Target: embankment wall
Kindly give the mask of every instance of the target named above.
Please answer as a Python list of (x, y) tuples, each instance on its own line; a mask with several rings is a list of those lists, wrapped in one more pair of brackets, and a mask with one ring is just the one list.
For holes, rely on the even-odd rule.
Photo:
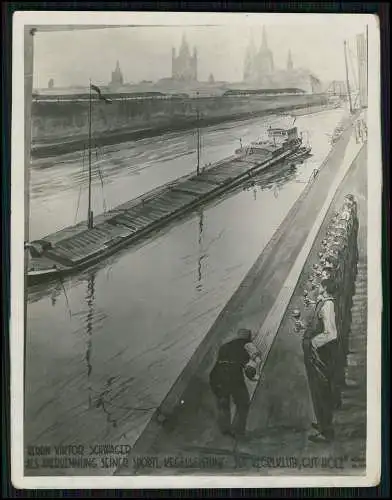
[[(233, 96), (205, 97), (197, 99), (191, 98), (157, 98), (123, 99), (115, 100), (110, 104), (100, 101), (93, 102), (92, 111), (93, 134), (96, 138), (109, 134), (146, 129), (153, 130), (163, 128), (169, 130), (194, 126), (198, 107), (200, 115), (200, 125), (206, 125), (230, 119), (250, 117), (261, 113), (292, 109), (327, 103), (327, 98), (322, 95), (282, 95), (280, 96)], [(89, 105), (88, 100), (72, 101), (58, 99), (58, 101), (34, 101), (32, 107), (32, 139), (35, 146), (65, 141), (88, 136), (88, 121)]]

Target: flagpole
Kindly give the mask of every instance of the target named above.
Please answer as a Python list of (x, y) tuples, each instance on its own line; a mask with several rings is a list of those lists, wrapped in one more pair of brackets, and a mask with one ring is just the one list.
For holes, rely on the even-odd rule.
[(89, 135), (88, 146), (89, 150), (88, 155), (88, 166), (89, 170), (88, 189), (88, 214), (87, 219), (88, 229), (93, 229), (93, 220), (91, 208), (91, 184), (92, 180), (91, 163), (91, 131), (92, 127), (91, 123), (92, 119), (92, 97), (91, 80), (90, 78), (89, 99)]

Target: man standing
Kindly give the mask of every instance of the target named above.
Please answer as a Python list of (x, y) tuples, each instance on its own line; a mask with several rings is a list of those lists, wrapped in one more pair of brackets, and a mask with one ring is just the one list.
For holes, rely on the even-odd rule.
[(330, 441), (334, 438), (333, 421), (333, 413), (339, 399), (340, 384), (337, 378), (338, 373), (336, 369), (337, 351), (337, 333), (334, 302), (332, 295), (333, 285), (330, 280), (322, 280), (319, 290), (320, 294), (317, 300), (313, 317), (305, 332), (303, 342), (304, 360), (315, 414), (317, 421), (311, 425), (317, 430), (316, 434), (309, 436), (310, 441)]
[[(249, 409), (249, 394), (245, 382), (243, 370), (251, 358), (245, 346), (252, 341), (252, 331), (245, 329), (240, 329), (237, 334), (236, 338), (224, 344), (220, 347), (215, 365), (210, 374), (210, 386), (216, 398), (219, 416), (218, 421), (219, 427), (223, 435), (243, 435), (245, 431), (247, 418)], [(232, 429), (230, 406), (232, 398), (237, 410), (237, 418), (234, 429)]]

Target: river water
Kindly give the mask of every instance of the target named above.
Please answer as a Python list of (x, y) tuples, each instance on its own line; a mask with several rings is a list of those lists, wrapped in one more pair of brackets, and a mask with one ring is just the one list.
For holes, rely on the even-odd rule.
[[(301, 164), (275, 167), (260, 175), (255, 185), (246, 186), (197, 211), (135, 247), (123, 251), (95, 268), (48, 288), (37, 287), (28, 294), (25, 417), (25, 444), (82, 444), (123, 442), (132, 445), (219, 314), (304, 188), (314, 168), (318, 167), (330, 149), (329, 136), (342, 117), (342, 109), (297, 118), (296, 125), (309, 133), (313, 156)], [(109, 147), (98, 160), (104, 180), (104, 193), (107, 208), (116, 205), (195, 168), (194, 134), (167, 134), (166, 136)], [(82, 175), (81, 153), (34, 162), (31, 178), (31, 237), (37, 238), (74, 222), (80, 186), (85, 187), (86, 172)], [(257, 119), (203, 130), (203, 164), (231, 155), (241, 139), (244, 143), (257, 137), (267, 120)], [(102, 190), (99, 173), (95, 175), (95, 213), (103, 210)], [(84, 218), (85, 197), (81, 196), (79, 217)]]

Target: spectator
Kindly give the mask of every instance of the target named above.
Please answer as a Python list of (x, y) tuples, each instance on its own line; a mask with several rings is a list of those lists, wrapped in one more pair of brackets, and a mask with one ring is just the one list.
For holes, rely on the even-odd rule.
[(334, 410), (339, 402), (340, 395), (335, 373), (335, 364), (337, 352), (337, 333), (334, 300), (331, 293), (332, 284), (330, 280), (321, 282), (318, 297), (313, 316), (304, 334), (303, 343), (304, 359), (316, 420), (312, 425), (317, 432), (308, 437), (312, 442), (329, 441), (334, 438), (333, 419)]

